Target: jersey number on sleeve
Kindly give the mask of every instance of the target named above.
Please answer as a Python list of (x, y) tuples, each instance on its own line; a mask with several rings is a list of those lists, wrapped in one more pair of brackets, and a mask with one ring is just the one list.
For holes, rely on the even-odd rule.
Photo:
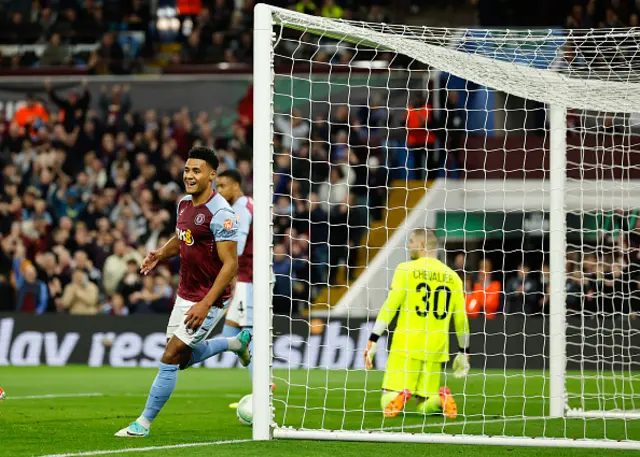
[[(425, 304), (425, 309), (423, 312), (418, 305), (416, 308), (416, 313), (421, 317), (426, 317), (430, 310), (435, 318), (439, 320), (445, 319), (448, 313), (451, 299), (451, 292), (449, 288), (445, 286), (441, 286), (437, 288), (432, 292), (428, 284), (424, 283), (419, 283), (416, 289), (416, 292), (423, 293), (422, 299)], [(443, 293), (445, 296), (445, 302), (444, 309), (439, 312), (440, 304)]]

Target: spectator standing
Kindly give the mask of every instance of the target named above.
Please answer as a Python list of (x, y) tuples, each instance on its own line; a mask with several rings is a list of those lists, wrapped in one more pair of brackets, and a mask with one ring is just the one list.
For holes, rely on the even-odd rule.
[(275, 129), (282, 134), (282, 145), (285, 150), (290, 150), (293, 152), (298, 152), (303, 140), (307, 140), (309, 135), (310, 129), (309, 123), (304, 119), (299, 109), (293, 109), (290, 116), (282, 115), (276, 116), (274, 120)]
[(40, 66), (59, 66), (71, 64), (71, 58), (68, 46), (62, 43), (60, 33), (54, 32), (51, 36), (48, 43), (45, 47), (43, 53), (40, 58)]
[(537, 314), (541, 311), (540, 302), (540, 296), (542, 292), (540, 283), (533, 275), (527, 265), (519, 263), (516, 276), (510, 278), (506, 281), (505, 288), (505, 314), (521, 314), (532, 315)]
[(72, 275), (72, 282), (65, 287), (61, 301), (60, 311), (66, 310), (69, 314), (78, 315), (95, 315), (98, 311), (98, 288), (93, 282), (89, 281), (86, 273), (79, 269), (75, 269)]
[(333, 166), (330, 171), (329, 182), (324, 183), (319, 186), (317, 193), (323, 209), (326, 213), (331, 214), (334, 208), (341, 204), (346, 204), (349, 194), (349, 183), (343, 167), (337, 167)]
[(473, 292), (467, 296), (466, 305), (467, 314), (469, 318), (477, 318), (480, 314), (484, 314), (487, 319), (494, 319), (499, 311), (501, 304), (501, 285), (499, 281), (493, 279), (492, 264), (490, 260), (486, 259), (479, 263), (477, 278), (473, 287)]
[(47, 312), (56, 312), (56, 307), (59, 302), (62, 295), (62, 283), (59, 276), (59, 270), (55, 256), (51, 251), (46, 253), (37, 255), (35, 256), (38, 273), (38, 278), (48, 286), (48, 295)]
[(286, 247), (280, 243), (274, 246), (273, 267), (273, 273), (275, 276), (275, 280), (273, 302), (274, 312), (288, 314), (291, 306), (290, 301), (292, 289), (290, 274), (291, 266), (291, 259), (287, 252)]
[(131, 107), (130, 86), (126, 85), (122, 86), (118, 84), (112, 85), (110, 97), (108, 94), (106, 86), (102, 85), (99, 100), (99, 105), (102, 112), (102, 121), (106, 130), (115, 133), (126, 130), (126, 116), (130, 111)]
[(48, 293), (47, 285), (42, 281), (38, 279), (36, 269), (31, 262), (25, 260), (26, 252), (23, 245), (19, 244), (17, 248), (13, 263), (13, 269), (16, 286), (16, 310), (23, 313), (34, 313), (39, 315), (47, 311)]
[(103, 274), (103, 286), (106, 293), (110, 296), (114, 294), (119, 283), (127, 272), (127, 258), (125, 257), (127, 253), (127, 246), (125, 242), (121, 240), (117, 240), (114, 244), (113, 254), (108, 257), (104, 265)]
[(84, 123), (91, 98), (88, 88), (88, 84), (86, 80), (82, 80), (82, 94), (75, 90), (71, 91), (66, 100), (59, 97), (53, 89), (50, 80), (45, 80), (45, 88), (52, 102), (62, 110), (60, 116), (63, 120), (63, 125), (66, 132), (71, 132), (77, 127), (81, 127)]
[(466, 137), (466, 110), (459, 105), (461, 103), (458, 91), (447, 91), (445, 102), (445, 111), (440, 115), (445, 117), (440, 120), (441, 125), (444, 124), (445, 129), (438, 129), (440, 145), (447, 151), (447, 158), (451, 158), (455, 160), (455, 164), (458, 169), (465, 169), (464, 156), (464, 141)]
[(414, 165), (415, 175), (420, 179), (431, 179), (434, 174), (437, 162), (434, 156), (435, 151), (430, 154), (428, 149), (433, 147), (435, 143), (435, 136), (430, 132), (428, 123), (431, 119), (431, 108), (422, 95), (414, 97), (413, 101), (407, 110), (405, 114), (407, 133), (407, 146), (414, 159)]
[(126, 266), (126, 271), (119, 283), (116, 290), (117, 294), (123, 297), (125, 306), (131, 311), (135, 310), (133, 301), (131, 299), (133, 294), (141, 290), (142, 288), (142, 280), (139, 271), (139, 267), (140, 263), (133, 259), (128, 259)]
[(28, 93), (26, 96), (26, 105), (16, 111), (13, 121), (21, 127), (25, 127), (28, 125), (35, 129), (37, 129), (48, 122), (49, 118), (49, 114), (42, 104), (37, 99), (34, 93)]
[(95, 74), (113, 74), (120, 75), (125, 73), (124, 62), (124, 52), (121, 46), (116, 40), (114, 33), (108, 32), (103, 35), (102, 42), (99, 48), (91, 54), (88, 64), (89, 68)]

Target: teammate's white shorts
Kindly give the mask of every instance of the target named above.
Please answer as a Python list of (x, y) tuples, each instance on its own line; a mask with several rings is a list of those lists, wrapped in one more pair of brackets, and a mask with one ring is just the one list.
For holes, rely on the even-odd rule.
[(205, 340), (220, 320), (224, 317), (226, 310), (229, 305), (229, 300), (226, 301), (223, 308), (212, 307), (209, 312), (202, 325), (197, 330), (188, 329), (184, 323), (186, 314), (192, 305), (196, 303), (182, 299), (181, 297), (176, 297), (175, 303), (168, 322), (166, 333), (168, 339), (175, 335), (179, 339), (190, 347), (194, 347)]
[(237, 323), (241, 327), (253, 327), (253, 283), (237, 282), (235, 288), (233, 296), (225, 319)]

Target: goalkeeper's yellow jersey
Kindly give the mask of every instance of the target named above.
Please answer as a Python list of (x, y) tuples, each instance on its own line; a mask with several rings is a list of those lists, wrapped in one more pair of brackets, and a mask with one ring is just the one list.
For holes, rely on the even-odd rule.
[(469, 325), (465, 310), (465, 300), (462, 281), (458, 274), (436, 258), (425, 257), (399, 264), (395, 271), (390, 292), (376, 320), (385, 322), (387, 327), (398, 313), (397, 325), (392, 337), (391, 351), (398, 353), (404, 352), (411, 358), (433, 362), (449, 361), (449, 332), (451, 319), (453, 316), (458, 342), (468, 339)]

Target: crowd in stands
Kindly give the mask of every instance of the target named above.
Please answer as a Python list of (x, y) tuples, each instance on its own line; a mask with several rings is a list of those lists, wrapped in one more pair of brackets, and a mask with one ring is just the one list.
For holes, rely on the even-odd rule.
[[(616, 315), (637, 318), (640, 314), (640, 293), (638, 287), (640, 276), (640, 257), (637, 249), (630, 249), (628, 241), (621, 240), (617, 246), (605, 237), (597, 247), (569, 245), (566, 268), (566, 307), (568, 315), (578, 314), (588, 318)], [(483, 258), (476, 267), (467, 267), (463, 252), (454, 256), (454, 268), (464, 280), (466, 292), (466, 307), (469, 318), (484, 316), (490, 320), (511, 315), (542, 316), (550, 314), (550, 269), (547, 263), (537, 266), (525, 261), (520, 262), (513, 271), (504, 271), (497, 269), (489, 258)], [(527, 258), (527, 252), (521, 252), (522, 257)]]
[[(362, 127), (377, 118), (379, 114), (368, 109), (354, 110), (343, 104), (335, 104), (325, 116), (317, 116), (311, 124), (300, 111), (293, 109), (290, 115), (280, 115), (275, 118), (274, 126), (277, 133), (275, 144), (275, 197), (276, 269), (293, 273), (298, 289), (293, 295), (302, 302), (314, 297), (322, 285), (335, 283), (337, 268), (348, 266), (352, 275), (357, 261), (357, 247), (362, 244), (371, 220), (379, 219), (386, 200), (388, 171), (386, 167), (386, 158), (381, 147), (384, 131)], [(311, 263), (293, 261), (285, 256), (285, 252), (306, 252)], [(283, 276), (275, 291), (275, 296), (289, 297), (288, 280)]]
[[(159, 266), (155, 274), (141, 277), (138, 266), (146, 252), (164, 244), (174, 232), (176, 203), (182, 193), (182, 171), (184, 162), (191, 145), (205, 145), (217, 148), (222, 163), (220, 171), (233, 166), (242, 173), (250, 193), (251, 173), (250, 124), (237, 124), (230, 138), (213, 138), (208, 113), (191, 113), (186, 109), (163, 117), (153, 110), (135, 106), (135, 98), (126, 86), (115, 85), (104, 88), (97, 103), (92, 105), (87, 87), (63, 95), (47, 82), (49, 98), (45, 107), (32, 96), (10, 123), (0, 111), (0, 161), (3, 169), (0, 178), (0, 289), (3, 296), (0, 309), (29, 313), (64, 312), (75, 314), (168, 312), (172, 307), (179, 264), (178, 258)], [(250, 115), (243, 115), (244, 121), (250, 121)]]
[[(48, 99), (41, 103), (32, 93), (10, 123), (0, 111), (0, 234), (0, 289), (4, 296), (0, 309), (30, 313), (67, 312), (74, 314), (168, 312), (173, 304), (179, 264), (177, 258), (160, 266), (155, 274), (142, 277), (138, 271), (141, 260), (148, 251), (164, 244), (175, 228), (175, 206), (182, 192), (182, 168), (190, 146), (201, 144), (216, 148), (221, 160), (220, 170), (236, 167), (243, 176), (245, 193), (252, 195), (252, 128), (251, 87), (239, 105), (238, 120), (227, 137), (213, 137), (208, 113), (190, 113), (186, 108), (167, 117), (135, 104), (135, 95), (128, 86), (115, 85), (103, 87), (97, 102), (85, 87), (64, 93), (45, 80)], [(366, 117), (376, 118), (368, 109), (351, 114), (346, 106), (339, 106), (311, 125), (298, 111), (276, 119), (275, 158), (275, 234), (274, 259), (276, 307), (307, 306), (326, 284), (334, 281), (338, 267), (355, 264), (356, 249), (365, 235), (372, 216), (379, 219), (386, 201), (387, 173), (382, 148), (372, 147), (381, 143), (383, 132), (359, 127)]]
[[(253, 50), (253, 14), (254, 0), (207, 0), (188, 2), (175, 2), (173, 6), (177, 8), (177, 16), (163, 22), (154, 7), (158, 7), (158, 3), (147, 0), (3, 0), (0, 4), (0, 46), (5, 45), (0, 55), (0, 68), (75, 66), (94, 74), (123, 74), (144, 72), (144, 62), (158, 64), (157, 56), (161, 52), (160, 43), (174, 43), (181, 46), (177, 52), (172, 48), (170, 57), (159, 59), (175, 64), (188, 64), (251, 63)], [(380, 2), (374, 2), (368, 9), (356, 2), (339, 2), (335, 0), (295, 0), (290, 3), (275, 1), (270, 3), (302, 12), (336, 18), (382, 21), (389, 19)]]
[(567, 28), (574, 29), (609, 28), (630, 27), (638, 27), (639, 23), (640, 3), (633, 1), (610, 1), (584, 0), (575, 2), (563, 25)]
[[(146, 252), (163, 244), (174, 231), (176, 202), (181, 194), (182, 169), (189, 147), (200, 144), (217, 148), (221, 161), (220, 171), (236, 167), (243, 176), (245, 193), (252, 195), (252, 123), (251, 88), (239, 106), (239, 118), (226, 137), (214, 137), (209, 113), (183, 110), (167, 115), (157, 113), (152, 106), (137, 106), (129, 87), (116, 84), (105, 88), (94, 102), (86, 86), (63, 95), (45, 81), (48, 100), (44, 105), (32, 95), (10, 121), (0, 110), (0, 291), (6, 299), (0, 302), (0, 310), (16, 310), (27, 313), (64, 312), (75, 314), (168, 312), (173, 304), (179, 264), (177, 259), (161, 265), (155, 274), (142, 277), (137, 270)], [(384, 101), (371, 97), (367, 106), (332, 103), (327, 113), (310, 119), (294, 108), (289, 114), (276, 116), (274, 146), (274, 264), (276, 309), (306, 307), (327, 284), (333, 284), (340, 266), (354, 272), (358, 253), (372, 220), (381, 219), (391, 179), (432, 179), (434, 170), (445, 170), (449, 159), (461, 166), (462, 134), (466, 120), (456, 90), (450, 90), (441, 104), (447, 111), (435, 112), (431, 102), (418, 93), (398, 119), (392, 119)], [(7, 0), (0, 2), (0, 19), (8, 25), (0, 31), (0, 41), (5, 44), (46, 44), (40, 56), (18, 53), (7, 61), (0, 55), (0, 65), (85, 65), (96, 73), (124, 73), (136, 71), (119, 40), (123, 31), (141, 32), (150, 38), (152, 18), (146, 0), (67, 0), (27, 2)], [(251, 62), (253, 0), (217, 0), (205, 2), (191, 14), (192, 28), (185, 29), (183, 49), (172, 58), (175, 63)], [(458, 255), (455, 268), (467, 274), (467, 309), (472, 318), (484, 312), (488, 317), (515, 313), (540, 314), (548, 311), (548, 266), (520, 265), (513, 275), (499, 274), (488, 258), (472, 269)], [(622, 309), (631, 302), (617, 303), (614, 297), (620, 283), (629, 284), (635, 261), (600, 261), (590, 254), (572, 261), (567, 284), (568, 308), (576, 310)], [(385, 11), (377, 2), (363, 13), (355, 2), (301, 0), (287, 5), (294, 10), (336, 18), (361, 18), (376, 22), (388, 20)], [(566, 25), (580, 28), (599, 17), (591, 3), (573, 9)], [(315, 53), (312, 59), (349, 61), (354, 55), (346, 48)], [(397, 130), (405, 143), (394, 152), (389, 126), (405, 126)], [(70, 50), (73, 45), (100, 43), (81, 57)], [(612, 19), (610, 7), (603, 17)]]

